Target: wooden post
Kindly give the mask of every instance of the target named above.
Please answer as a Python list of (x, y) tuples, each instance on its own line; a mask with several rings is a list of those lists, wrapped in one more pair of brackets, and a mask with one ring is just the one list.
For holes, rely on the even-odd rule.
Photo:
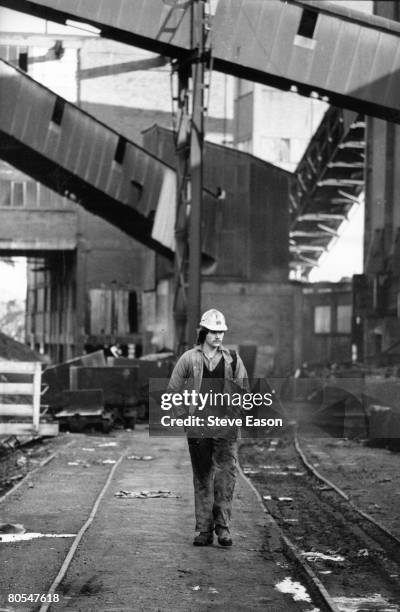
[(40, 415), (41, 387), (41, 364), (42, 363), (38, 362), (35, 364), (35, 368), (33, 376), (33, 426), (36, 432), (39, 433)]

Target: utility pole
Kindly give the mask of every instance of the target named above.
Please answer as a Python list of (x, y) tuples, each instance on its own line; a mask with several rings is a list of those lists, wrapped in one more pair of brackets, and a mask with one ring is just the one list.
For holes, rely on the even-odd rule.
[(179, 355), (194, 342), (201, 311), (201, 241), (203, 165), (204, 115), (205, 68), (207, 61), (205, 46), (206, 26), (205, 0), (191, 0), (191, 53), (189, 57), (174, 64), (174, 68), (178, 77), (176, 146), (177, 162), (177, 197), (175, 235), (174, 298), (175, 350)]

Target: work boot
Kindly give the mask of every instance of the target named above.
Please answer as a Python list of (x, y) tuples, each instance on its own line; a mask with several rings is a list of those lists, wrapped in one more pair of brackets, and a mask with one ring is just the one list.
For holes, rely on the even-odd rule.
[(194, 539), (193, 544), (195, 546), (208, 546), (213, 544), (213, 533), (208, 531), (203, 531), (198, 534)]
[(215, 531), (218, 537), (218, 543), (222, 546), (232, 546), (233, 542), (228, 527), (216, 526)]

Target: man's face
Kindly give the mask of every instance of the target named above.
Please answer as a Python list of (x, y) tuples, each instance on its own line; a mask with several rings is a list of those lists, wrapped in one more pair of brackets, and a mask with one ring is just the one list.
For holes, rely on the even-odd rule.
[(205, 339), (205, 345), (212, 349), (218, 348), (222, 343), (224, 335), (224, 332), (218, 331), (209, 331), (206, 336)]

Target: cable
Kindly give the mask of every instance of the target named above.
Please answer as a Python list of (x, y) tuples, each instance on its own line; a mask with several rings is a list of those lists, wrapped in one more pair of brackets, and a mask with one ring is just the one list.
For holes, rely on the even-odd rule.
[[(56, 577), (48, 590), (47, 595), (53, 595), (55, 591), (63, 579), (73, 559), (75, 553), (83, 536), (93, 521), (101, 501), (113, 477), (115, 471), (122, 461), (125, 455), (122, 455), (117, 462), (112, 468), (104, 485), (93, 506), (90, 516), (81, 528), (74, 540), (70, 549)], [(39, 612), (47, 612), (51, 606), (51, 602), (47, 602), (41, 606)]]

